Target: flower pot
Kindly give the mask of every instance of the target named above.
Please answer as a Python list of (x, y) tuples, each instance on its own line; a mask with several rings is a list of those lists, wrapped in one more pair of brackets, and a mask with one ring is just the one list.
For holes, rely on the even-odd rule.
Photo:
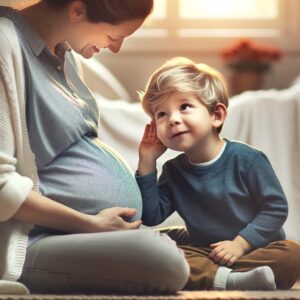
[(232, 95), (240, 94), (241, 93), (248, 90), (257, 90), (262, 89), (263, 83), (263, 76), (264, 72), (257, 71), (253, 70), (246, 70), (238, 69), (233, 72), (231, 79), (231, 87), (230, 85)]
[(250, 90), (257, 90), (263, 88), (263, 77), (266, 72), (270, 70), (271, 66), (268, 62), (243, 61), (239, 61), (227, 65), (232, 70), (231, 83), (231, 94), (234, 95), (239, 94), (245, 91)]

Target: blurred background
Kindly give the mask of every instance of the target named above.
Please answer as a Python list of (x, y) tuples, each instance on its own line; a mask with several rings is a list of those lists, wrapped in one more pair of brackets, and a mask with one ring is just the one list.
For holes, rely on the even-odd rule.
[[(121, 52), (116, 55), (106, 50), (97, 55), (97, 59), (101, 61), (120, 81), (126, 88), (130, 96), (130, 101), (137, 101), (137, 90), (143, 89), (150, 74), (167, 59), (174, 56), (186, 56), (198, 62), (209, 64), (221, 71), (229, 81), (231, 95), (241, 92), (238, 87), (232, 87), (232, 79), (237, 71), (230, 64), (230, 60), (238, 57), (224, 58), (223, 51), (229, 47), (238, 48), (238, 44), (247, 39), (258, 49), (253, 51), (267, 52), (271, 50), (271, 54), (267, 53), (264, 62), (264, 53), (259, 53), (261, 62), (269, 64), (265, 69), (257, 68), (256, 72), (259, 78), (249, 80), (260, 81), (255, 84), (250, 82), (248, 89), (265, 88), (263, 89), (275, 88), (280, 89), (287, 88), (299, 74), (300, 58), (300, 0), (164, 0), (155, 0), (154, 14), (148, 21), (144, 28), (125, 41)], [(271, 55), (275, 53), (279, 54), (275, 58)], [(97, 82), (92, 83), (96, 89)], [(108, 93), (107, 97), (114, 97)], [(247, 89), (247, 85), (241, 89)]]

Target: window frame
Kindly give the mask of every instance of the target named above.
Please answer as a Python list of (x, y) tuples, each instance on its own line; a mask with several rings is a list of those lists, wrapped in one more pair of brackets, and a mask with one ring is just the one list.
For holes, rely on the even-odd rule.
[(195, 20), (178, 20), (178, 15), (179, 0), (166, 0), (167, 10), (166, 8), (167, 16), (165, 19), (155, 19), (151, 25), (151, 18), (144, 28), (140, 29), (130, 38), (125, 42), (123, 51), (136, 52), (169, 52), (167, 53), (187, 51), (193, 53), (210, 53), (218, 51), (223, 47), (227, 46), (229, 42), (244, 37), (248, 37), (261, 42), (265, 42), (271, 45), (279, 47), (284, 51), (289, 52), (300, 52), (300, 29), (300, 0), (278, 0), (279, 10), (279, 15), (278, 20), (262, 20), (256, 19), (238, 20), (228, 19), (196, 20), (199, 27), (195, 27)]

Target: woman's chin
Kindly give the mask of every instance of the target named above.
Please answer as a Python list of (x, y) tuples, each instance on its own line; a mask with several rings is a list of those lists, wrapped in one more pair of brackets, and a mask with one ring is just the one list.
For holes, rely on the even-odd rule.
[(100, 52), (96, 47), (90, 47), (85, 49), (84, 49), (81, 51), (80, 52), (81, 56), (87, 59), (91, 58), (92, 57), (96, 54)]

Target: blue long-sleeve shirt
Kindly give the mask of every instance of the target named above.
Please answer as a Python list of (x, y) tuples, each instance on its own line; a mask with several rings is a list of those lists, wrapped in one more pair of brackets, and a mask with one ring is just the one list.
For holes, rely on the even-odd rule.
[(227, 144), (223, 153), (217, 161), (207, 166), (196, 166), (190, 163), (185, 154), (181, 154), (175, 158), (168, 161), (164, 164), (162, 173), (157, 183), (157, 172), (142, 176), (135, 176), (142, 192), (143, 204), (142, 220), (145, 225), (152, 226), (159, 224), (167, 218), (175, 209), (185, 221), (192, 243), (202, 246), (207, 246), (212, 243), (224, 240), (232, 240), (239, 234), (255, 247), (262, 247), (272, 241), (285, 239), (285, 235), (282, 226), (287, 217), (288, 211), (287, 201), (281, 186), (270, 163), (265, 154), (245, 144), (226, 140)]

